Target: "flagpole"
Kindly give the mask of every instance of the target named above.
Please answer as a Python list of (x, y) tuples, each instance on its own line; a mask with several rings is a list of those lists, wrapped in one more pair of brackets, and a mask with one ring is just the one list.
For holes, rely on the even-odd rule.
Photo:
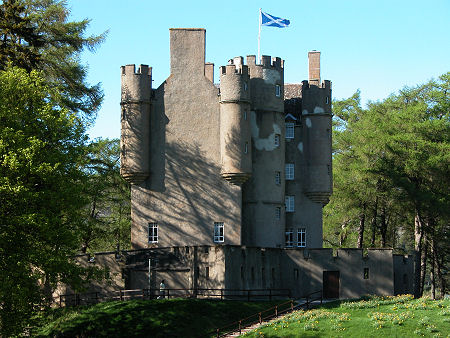
[(262, 21), (261, 16), (262, 16), (261, 11), (261, 7), (259, 10), (259, 27), (258, 44), (258, 58), (256, 64), (259, 64), (261, 62), (260, 55), (260, 47), (261, 31), (261, 19)]

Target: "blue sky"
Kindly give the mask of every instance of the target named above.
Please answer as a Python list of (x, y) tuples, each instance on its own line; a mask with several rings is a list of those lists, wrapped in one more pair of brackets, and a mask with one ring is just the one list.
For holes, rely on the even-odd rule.
[(357, 89), (361, 90), (363, 102), (381, 100), (405, 86), (421, 84), (450, 70), (450, 0), (386, 0), (370, 1), (338, 0), (256, 1), (252, 0), (232, 1), (210, 1), (94, 0), (68, 0), (73, 20), (91, 18), (88, 34), (98, 34), (109, 29), (108, 37), (95, 53), (84, 52), (81, 61), (89, 67), (88, 82), (93, 83), (101, 82), (106, 97), (95, 124), (89, 131), (91, 138), (102, 137), (120, 137), (120, 66), (127, 64), (147, 64), (153, 67), (153, 87), (158, 87), (169, 75), (169, 27), (200, 27), (206, 29), (206, 61), (215, 63), (215, 81), (218, 82), (218, 67), (226, 64), (227, 60), (235, 56), (257, 55), (258, 39), (258, 17), (259, 9), (276, 16), (290, 19), (291, 25), (287, 28), (262, 27), (261, 53), (265, 55), (278, 56), (285, 60), (285, 83), (297, 83), (308, 78), (307, 61), (307, 52), (314, 49), (322, 52), (321, 65), (322, 79), (332, 80), (334, 98), (341, 99), (351, 96)]

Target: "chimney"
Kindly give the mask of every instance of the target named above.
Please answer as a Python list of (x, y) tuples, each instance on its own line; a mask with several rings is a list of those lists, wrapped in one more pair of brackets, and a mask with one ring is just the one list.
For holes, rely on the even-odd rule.
[(320, 52), (318, 51), (312, 50), (314, 51), (308, 52), (309, 66), (309, 83), (313, 85), (319, 86), (320, 82)]
[(170, 56), (171, 74), (183, 77), (201, 76), (205, 76), (205, 45), (206, 33), (205, 29), (199, 28), (170, 28)]

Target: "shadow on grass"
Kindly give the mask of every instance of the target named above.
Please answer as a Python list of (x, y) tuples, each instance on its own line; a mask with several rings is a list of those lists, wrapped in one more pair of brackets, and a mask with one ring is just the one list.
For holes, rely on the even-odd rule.
[(252, 303), (233, 301), (222, 301), (175, 299), (174, 300), (111, 302), (103, 303), (88, 307), (62, 311), (61, 317), (51, 322), (37, 331), (35, 336), (42, 337), (46, 336), (63, 337), (204, 337), (208, 336), (216, 328), (222, 326), (273, 306), (278, 302), (256, 302)]

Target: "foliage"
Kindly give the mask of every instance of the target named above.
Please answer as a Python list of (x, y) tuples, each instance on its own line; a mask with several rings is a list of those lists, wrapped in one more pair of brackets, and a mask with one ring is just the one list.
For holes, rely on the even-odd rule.
[[(365, 110), (361, 106), (359, 92), (345, 100), (334, 102), (333, 110), (335, 115), (334, 126), (333, 163), (334, 193), (329, 204), (324, 209), (324, 228), (325, 242), (329, 246), (388, 247), (401, 248), (403, 252), (415, 250), (417, 260), (416, 265), (425, 268), (427, 253), (432, 260), (433, 268), (440, 277), (441, 293), (445, 292), (445, 281), (442, 272), (448, 267), (450, 255), (448, 246), (442, 244), (449, 240), (450, 180), (449, 172), (450, 154), (450, 72), (423, 85), (405, 89), (381, 102), (370, 102)], [(414, 285), (423, 285), (424, 277), (423, 272)], [(416, 290), (416, 296), (420, 296), (422, 290)], [(421, 273), (420, 267), (416, 272)]]
[(86, 204), (81, 191), (86, 174), (81, 170), (79, 164), (85, 151), (84, 144), (86, 140), (84, 133), (84, 127), (79, 118), (68, 110), (55, 104), (51, 98), (57, 95), (45, 82), (38, 72), (27, 73), (24, 69), (13, 68), (0, 72), (0, 122), (0, 260), (2, 268), (0, 274), (0, 315), (1, 327), (5, 335), (15, 332), (30, 314), (47, 303), (51, 294), (51, 289), (60, 281), (77, 287), (93, 272), (77, 267), (69, 257), (76, 253), (78, 246), (77, 236), (80, 224), (79, 209)]
[[(221, 327), (244, 317), (274, 306), (277, 302), (257, 302), (219, 301), (188, 299), (168, 299), (147, 301), (137, 300), (122, 302), (107, 302), (84, 308), (52, 310), (40, 319), (43, 324), (36, 331), (36, 336), (56, 336), (73, 337), (77, 336), (106, 337), (142, 337), (146, 336), (157, 337), (205, 337), (211, 335), (215, 328)], [(46, 321), (50, 316), (51, 322)]]
[(84, 170), (88, 176), (85, 187), (84, 193), (89, 202), (86, 207), (81, 210), (84, 221), (80, 232), (81, 242), (81, 249), (82, 253), (100, 251), (110, 251), (118, 249), (128, 249), (130, 242), (131, 223), (130, 188), (129, 184), (120, 176), (120, 147), (119, 140), (98, 139), (88, 145), (87, 150), (87, 154), (84, 165)]
[(321, 336), (331, 337), (340, 336), (350, 337), (373, 336), (411, 337), (417, 334), (428, 335), (445, 336), (450, 331), (450, 323), (445, 320), (450, 312), (450, 300), (435, 301), (427, 298), (413, 299), (411, 294), (394, 297), (367, 296), (363, 300), (339, 301), (326, 304), (317, 309), (307, 311), (299, 310), (285, 316), (281, 319), (273, 322), (248, 333), (245, 337), (299, 337), (310, 336), (314, 337)]
[(99, 36), (83, 36), (90, 21), (86, 19), (78, 22), (68, 21), (70, 12), (65, 1), (55, 0), (4, 0), (0, 5), (0, 70), (6, 68), (9, 63), (30, 71), (34, 69), (42, 70), (49, 84), (57, 89), (59, 95), (52, 100), (58, 99), (61, 105), (69, 108), (70, 110), (80, 112), (91, 121), (95, 118), (95, 114), (102, 100), (103, 95), (99, 84), (92, 86), (86, 83), (87, 70), (80, 62), (79, 56), (84, 49), (93, 51), (105, 39), (105, 33)]

